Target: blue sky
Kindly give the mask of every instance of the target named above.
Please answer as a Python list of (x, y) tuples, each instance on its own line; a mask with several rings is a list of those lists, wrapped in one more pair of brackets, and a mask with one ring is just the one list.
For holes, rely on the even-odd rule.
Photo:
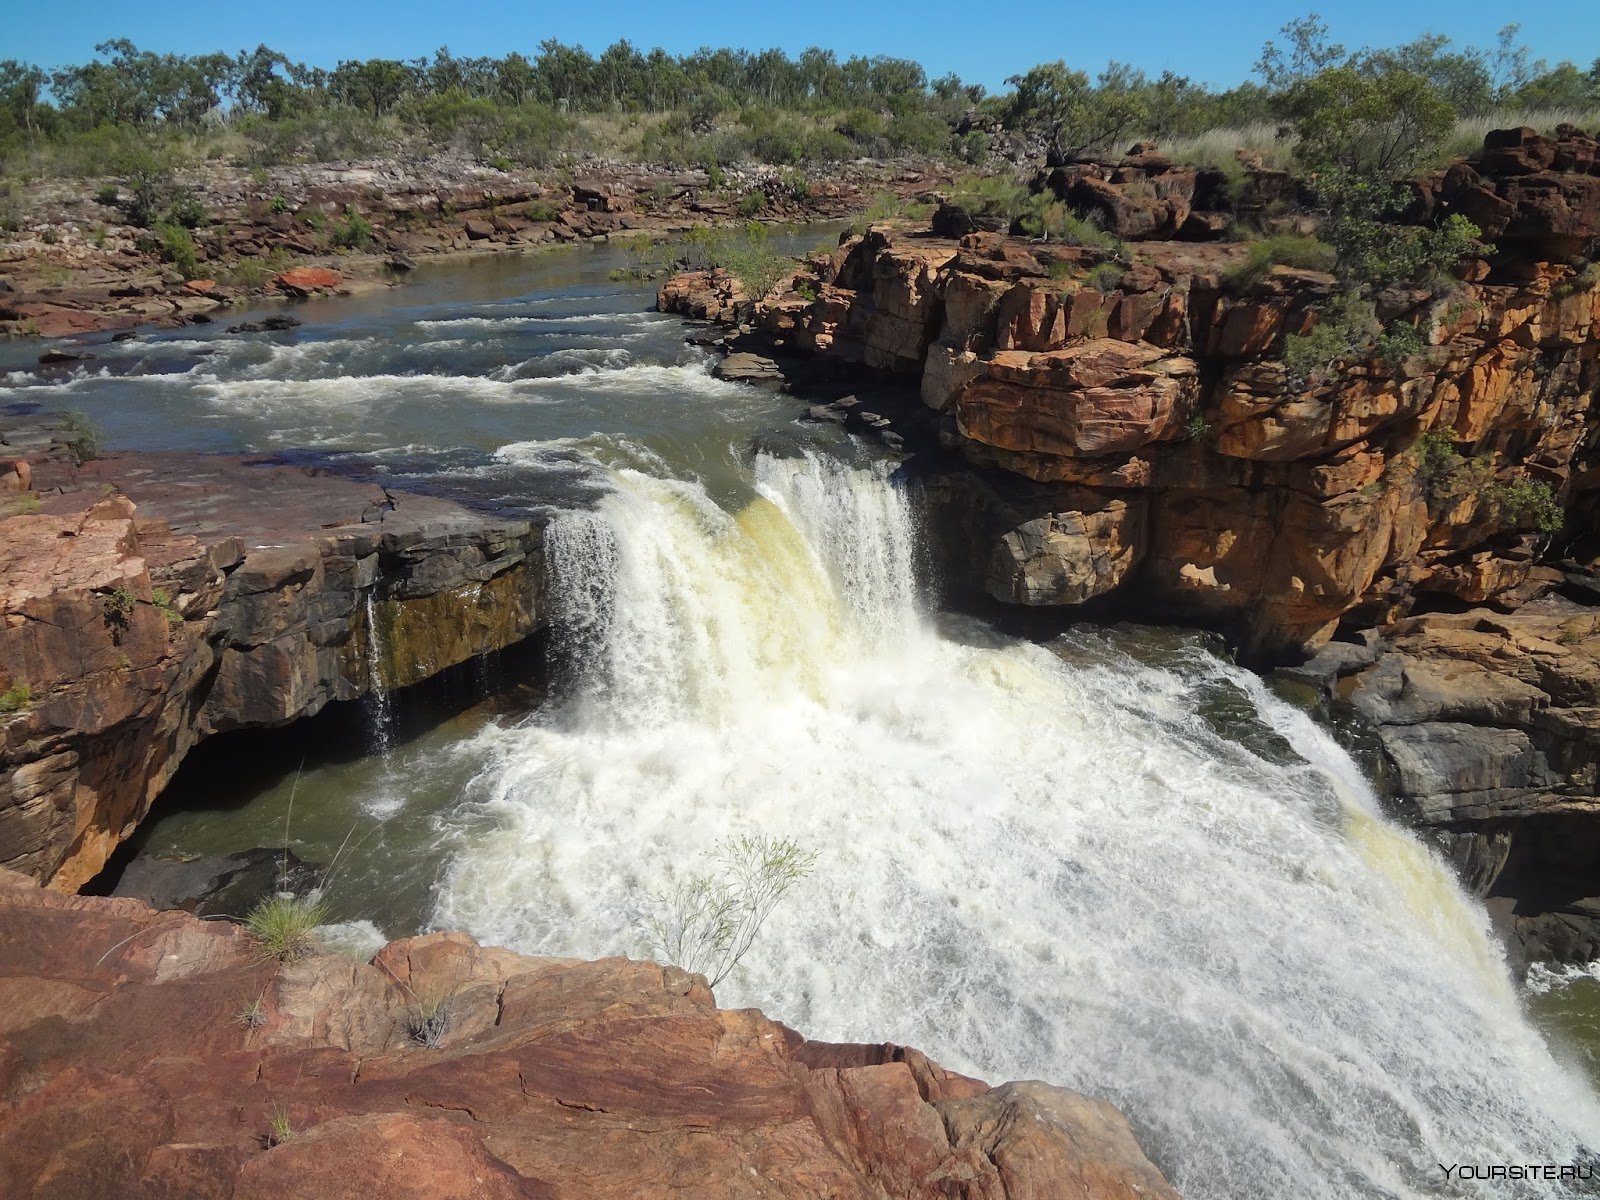
[(4, 0), (11, 11), (0, 26), (0, 54), (51, 66), (85, 60), (97, 41), (126, 36), (145, 49), (188, 53), (268, 44), (296, 58), (327, 67), (347, 57), (414, 57), (446, 44), (458, 55), (528, 53), (546, 36), (598, 50), (624, 36), (643, 49), (658, 45), (678, 54), (706, 44), (798, 50), (815, 43), (848, 54), (894, 54), (918, 59), (936, 76), (949, 70), (998, 90), (1006, 76), (1055, 57), (1091, 71), (1114, 57), (1156, 74), (1168, 68), (1212, 84), (1229, 85), (1246, 78), (1262, 44), (1287, 20), (1316, 8), (1346, 45), (1389, 45), (1437, 30), (1464, 44), (1490, 45), (1499, 26), (1516, 20), (1536, 56), (1571, 59), (1586, 67), (1600, 52), (1600, 0), (1546, 0), (1517, 6), (1485, 0), (1293, 0), (1246, 0), (1208, 5), (1189, 0), (1145, 0), (1137, 4), (1084, 0), (962, 0), (924, 0), (896, 5), (824, 0), (719, 4), (624, 0), (588, 4), (542, 0), (476, 0), (468, 5), (425, 0), (268, 0), (264, 3), (178, 4), (148, 0)]

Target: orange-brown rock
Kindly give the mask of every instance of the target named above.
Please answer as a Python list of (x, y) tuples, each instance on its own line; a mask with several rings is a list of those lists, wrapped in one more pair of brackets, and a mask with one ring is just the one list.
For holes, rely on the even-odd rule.
[[(0, 1195), (114, 1200), (180, 1195), (191, 1200), (354, 1200), (380, 1194), (431, 1200), (689, 1196), (931, 1200), (956, 1195), (997, 1200), (1174, 1200), (1175, 1194), (1140, 1151), (1123, 1117), (1108, 1104), (1040, 1083), (989, 1086), (945, 1071), (911, 1048), (814, 1043), (751, 1010), (719, 1011), (702, 978), (645, 962), (527, 959), (450, 933), (394, 942), (370, 963), (317, 955), (286, 966), (262, 958), (240, 927), (152, 910), (134, 901), (69, 898), (0, 873)], [(422, 1006), (444, 1019), (418, 1034)]]
[(274, 286), (292, 295), (304, 297), (320, 291), (334, 291), (343, 284), (343, 275), (338, 271), (326, 268), (312, 267), (298, 267), (279, 273), (272, 281)]
[(0, 518), (0, 691), (14, 697), (0, 712), (0, 864), (63, 888), (82, 887), (132, 831), (192, 746), (215, 731), (283, 724), (374, 688), (400, 688), (527, 637), (542, 621), (542, 533), (525, 522), (483, 518), (453, 503), (411, 495), (386, 500), (379, 489), (297, 469), (216, 456), (119, 454), (77, 466), (58, 429), (14, 423), (0, 433), (13, 440), (42, 510)]
[(959, 431), (967, 438), (1002, 449), (1068, 456), (1096, 456), (1128, 451), (1177, 436), (1198, 395), (1198, 370), (1192, 359), (1167, 355), (1157, 347), (1102, 338), (1081, 342), (1069, 348), (1042, 352), (997, 351), (985, 361), (983, 373), (959, 391), (954, 406)]

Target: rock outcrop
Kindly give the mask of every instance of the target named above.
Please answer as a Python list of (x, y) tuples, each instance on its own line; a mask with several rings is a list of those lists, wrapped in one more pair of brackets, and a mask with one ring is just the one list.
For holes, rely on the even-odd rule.
[(0, 1188), (5, 1196), (131, 1200), (330, 1200), (377, 1195), (424, 1198), (774, 1197), (1173, 1200), (1177, 1196), (1140, 1151), (1124, 1117), (1108, 1104), (1038, 1082), (990, 1086), (947, 1071), (909, 1047), (814, 1043), (752, 1010), (719, 1011), (703, 978), (646, 962), (528, 959), (451, 933), (392, 942), (367, 964), (319, 954), (284, 965), (265, 959), (239, 926), (153, 910), (135, 901), (67, 897), (0, 870)]
[[(1063, 168), (1048, 184), (1082, 210), (1104, 211), (1130, 243), (1125, 255), (972, 231), (956, 239), (884, 226), (845, 241), (804, 286), (761, 303), (754, 322), (778, 348), (878, 368), (915, 380), (949, 447), (994, 478), (981, 491), (1000, 500), (997, 512), (957, 522), (985, 539), (961, 552), (969, 583), (1008, 603), (1076, 606), (1115, 592), (1157, 617), (1225, 626), (1257, 660), (1283, 660), (1312, 652), (1337, 632), (1390, 622), (1419, 609), (1488, 603), (1509, 610), (1550, 589), (1554, 575), (1536, 569), (1564, 512), (1567, 537), (1593, 528), (1600, 509), (1600, 266), (1572, 253), (1591, 254), (1600, 225), (1600, 175), (1594, 139), (1567, 128), (1552, 139), (1517, 130), (1490, 136), (1480, 156), (1418, 183), (1419, 221), (1464, 211), (1503, 244), (1495, 255), (1463, 265), (1458, 283), (1441, 293), (1393, 288), (1377, 297), (1378, 314), (1397, 335), (1354, 360), (1299, 379), (1283, 362), (1286, 339), (1312, 330), (1337, 281), (1317, 271), (1281, 266), (1241, 273), (1246, 246), (1210, 240), (1205, 173), (1172, 169), (1146, 147), (1116, 168)], [(710, 285), (680, 277), (661, 293), (666, 307)], [(1251, 188), (1294, 188), (1256, 172)]]
[(284, 724), (372, 690), (403, 687), (528, 637), (542, 622), (542, 531), (526, 521), (491, 519), (444, 500), (400, 494), (301, 469), (213, 456), (122, 454), (77, 465), (58, 428), (14, 425), (4, 432), (12, 477), (27, 479), (34, 493), (13, 492), (30, 509), (0, 520), (0, 828), (0, 864), (69, 890), (90, 880), (141, 819), (193, 744), (215, 732)]
[(1498, 911), (1530, 961), (1590, 962), (1600, 957), (1600, 610), (1551, 598), (1504, 615), (1487, 609), (1406, 618), (1358, 643), (1334, 642), (1288, 675), (1317, 687), (1329, 701), (1349, 706), (1376, 735), (1391, 789), (1402, 814), (1431, 834), (1456, 864), (1464, 880)]

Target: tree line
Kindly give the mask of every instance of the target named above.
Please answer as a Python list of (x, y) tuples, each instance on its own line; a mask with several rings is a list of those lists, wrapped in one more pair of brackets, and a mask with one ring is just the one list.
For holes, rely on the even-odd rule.
[[(1307, 80), (1338, 71), (1364, 80), (1405, 80), (1459, 118), (1505, 109), (1600, 109), (1600, 57), (1587, 68), (1535, 61), (1509, 25), (1492, 48), (1457, 47), (1447, 36), (1430, 34), (1393, 49), (1350, 51), (1332, 40), (1327, 25), (1314, 14), (1291, 22), (1264, 49), (1250, 81), (1220, 90), (1170, 71), (1155, 77), (1115, 61), (1093, 77), (1058, 60), (1009, 78), (1008, 91), (995, 96), (953, 74), (933, 78), (913, 60), (886, 56), (845, 58), (816, 46), (798, 53), (705, 48), (681, 56), (620, 41), (596, 55), (550, 38), (530, 54), (460, 58), (445, 48), (416, 59), (351, 59), (328, 69), (302, 64), (264, 45), (235, 54), (159, 55), (122, 38), (98, 45), (93, 60), (52, 71), (14, 60), (0, 61), (0, 156), (112, 130), (153, 135), (231, 127), (279, 147), (285, 155), (332, 152), (340, 147), (303, 136), (307, 130), (396, 122), (431, 139), (532, 162), (554, 147), (583, 113), (661, 118), (634, 149), (668, 159), (746, 155), (790, 162), (863, 153), (956, 153), (974, 162), (988, 151), (988, 129), (1041, 133), (1057, 158), (1106, 148), (1131, 135), (1170, 138), (1293, 118)], [(743, 130), (743, 142), (706, 142), (719, 123)], [(805, 126), (784, 119), (785, 113), (808, 117)]]

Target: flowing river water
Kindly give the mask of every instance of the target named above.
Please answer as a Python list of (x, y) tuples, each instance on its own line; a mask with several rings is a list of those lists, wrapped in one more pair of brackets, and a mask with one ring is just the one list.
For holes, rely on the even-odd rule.
[(562, 256), (433, 267), (404, 292), (300, 308), (306, 328), (275, 337), (165, 337), (122, 344), (53, 381), (15, 365), (0, 401), (83, 409), (116, 446), (305, 452), (339, 468), (548, 514), (552, 577), (551, 692), (542, 706), (516, 717), (472, 709), (413, 736), (374, 735), (380, 754), (315, 753), (304, 768), (201, 780), (212, 795), (154, 820), (144, 839), (152, 853), (224, 852), (289, 840), (306, 859), (323, 862), (356, 829), (329, 890), (347, 934), (454, 926), (533, 954), (647, 954), (652, 900), (734, 835), (790, 836), (817, 856), (814, 870), (776, 911), (742, 968), (717, 989), (723, 1005), (754, 1005), (817, 1038), (913, 1043), (951, 1067), (993, 1079), (1040, 1078), (1108, 1097), (1129, 1113), (1148, 1151), (1188, 1198), (1558, 1196), (1557, 1183), (1447, 1181), (1438, 1164), (1573, 1163), (1600, 1151), (1600, 1103), (1578, 1060), (1594, 1030), (1593, 979), (1557, 982), (1531, 1001), (1511, 975), (1484, 912), (1420, 842), (1388, 820), (1358, 766), (1325, 729), (1194, 636), (1167, 631), (1080, 628), (1047, 644), (1019, 640), (930, 601), (914, 485), (837, 431), (796, 428), (792, 400), (712, 380), (680, 321), (648, 313), (649, 288), (607, 281), (615, 253), (578, 251)]

